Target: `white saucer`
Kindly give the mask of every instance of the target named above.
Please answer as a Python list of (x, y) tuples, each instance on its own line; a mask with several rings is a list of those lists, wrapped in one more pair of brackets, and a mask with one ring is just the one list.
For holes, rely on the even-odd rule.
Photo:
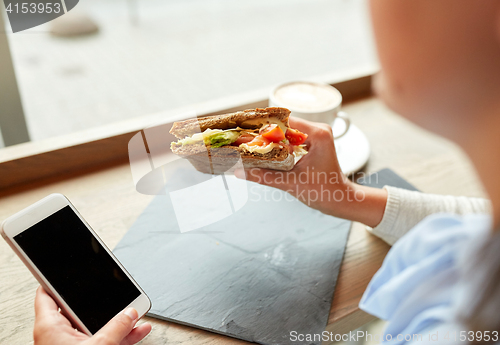
[[(368, 161), (370, 154), (370, 144), (365, 134), (355, 125), (351, 124), (347, 133), (342, 137), (335, 140), (336, 151), (340, 166), (345, 175), (349, 175), (359, 171)], [(345, 127), (344, 121), (335, 121), (333, 128), (333, 134), (341, 133)]]

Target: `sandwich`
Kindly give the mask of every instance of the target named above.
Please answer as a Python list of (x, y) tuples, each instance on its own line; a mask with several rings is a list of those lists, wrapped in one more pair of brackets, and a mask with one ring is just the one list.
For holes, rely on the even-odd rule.
[(240, 158), (245, 168), (263, 168), (286, 171), (291, 170), (298, 159), (307, 153), (304, 143), (308, 135), (289, 127), (288, 122), (290, 110), (278, 107), (269, 107), (246, 110), (228, 114), (202, 117), (174, 123), (169, 132), (179, 139), (171, 144), (171, 151), (180, 157), (188, 159), (195, 168), (203, 173), (220, 174), (233, 169)]

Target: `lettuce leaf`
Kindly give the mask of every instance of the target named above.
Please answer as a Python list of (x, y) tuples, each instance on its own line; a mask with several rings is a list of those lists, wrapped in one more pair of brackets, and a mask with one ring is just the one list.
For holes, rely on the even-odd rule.
[(205, 139), (205, 144), (209, 144), (213, 147), (219, 147), (223, 146), (228, 145), (236, 141), (240, 135), (240, 133), (236, 131), (225, 131), (220, 133), (216, 133), (210, 136)]
[(177, 141), (176, 145), (190, 145), (200, 143), (202, 142), (206, 145), (210, 145), (213, 147), (218, 147), (231, 144), (240, 136), (240, 132), (235, 130), (206, 129), (203, 133), (196, 133), (191, 136)]

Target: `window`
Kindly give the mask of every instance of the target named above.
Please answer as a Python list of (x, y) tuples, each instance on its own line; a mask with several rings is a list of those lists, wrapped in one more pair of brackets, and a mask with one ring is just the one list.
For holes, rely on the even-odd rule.
[(8, 35), (25, 116), (31, 139), (35, 141), (64, 134), (71, 133), (157, 112), (187, 106), (257, 89), (269, 88), (273, 85), (295, 79), (305, 79), (338, 71), (360, 68), (376, 63), (368, 20), (367, 5), (364, 0), (272, 0), (232, 1), (226, 0), (82, 0), (67, 16), (73, 13), (86, 15), (98, 25), (99, 32), (87, 36), (59, 37), (50, 34), (52, 22), (26, 31)]

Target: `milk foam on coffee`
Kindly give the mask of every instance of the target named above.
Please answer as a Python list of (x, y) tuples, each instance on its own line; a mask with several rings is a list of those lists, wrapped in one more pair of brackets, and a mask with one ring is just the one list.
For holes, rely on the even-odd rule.
[(327, 85), (318, 84), (303, 82), (295, 82), (293, 83), (285, 84), (277, 89), (274, 94), (275, 99), (282, 104), (282, 106), (287, 107), (293, 110), (310, 112), (326, 110), (333, 107), (337, 106), (342, 100), (341, 96), (337, 90)]

